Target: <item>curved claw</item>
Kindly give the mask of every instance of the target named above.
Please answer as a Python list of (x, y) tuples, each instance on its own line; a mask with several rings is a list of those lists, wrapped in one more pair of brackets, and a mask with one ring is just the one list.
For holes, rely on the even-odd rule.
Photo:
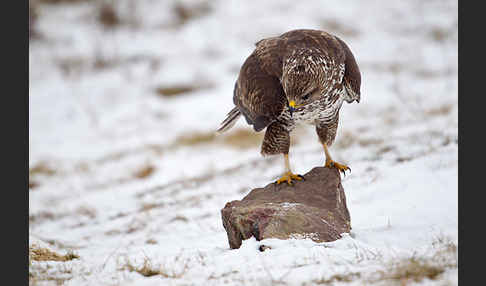
[(351, 173), (351, 167), (350, 169), (347, 165), (341, 164), (337, 162), (331, 160), (327, 160), (329, 161), (326, 161), (325, 167), (334, 168), (338, 169), (338, 171), (343, 173), (345, 177), (346, 173), (346, 170), (349, 170)]
[(300, 181), (300, 180), (304, 180), (304, 177), (300, 175), (293, 174), (292, 172), (286, 172), (281, 178), (276, 181), (277, 184), (279, 184), (283, 182), (285, 182), (289, 185), (292, 186), (292, 179)]

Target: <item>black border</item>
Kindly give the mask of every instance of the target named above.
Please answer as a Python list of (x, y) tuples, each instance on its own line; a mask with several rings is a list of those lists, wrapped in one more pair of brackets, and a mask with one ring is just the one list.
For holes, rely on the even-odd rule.
[(4, 273), (3, 281), (15, 281), (15, 283), (5, 283), (19, 285), (21, 280), (28, 284), (28, 245), (29, 241), (28, 220), (29, 192), (28, 187), (28, 159), (29, 149), (28, 124), (29, 68), (29, 1), (9, 1), (2, 4), (2, 14), (0, 27), (2, 37), (1, 46), (2, 50), (1, 81), (2, 93), (1, 98), (3, 111), (1, 115), (3, 152), (2, 161), (2, 186), (1, 190), (4, 198), (0, 214), (2, 219), (3, 230), (1, 235), (3, 248), (6, 254), (2, 260), (4, 265), (2, 273)]

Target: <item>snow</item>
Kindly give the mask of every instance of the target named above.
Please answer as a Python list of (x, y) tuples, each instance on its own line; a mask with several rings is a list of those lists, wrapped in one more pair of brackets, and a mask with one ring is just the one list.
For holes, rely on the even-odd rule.
[[(43, 38), (31, 41), (29, 51), (29, 163), (31, 171), (41, 165), (54, 171), (32, 173), (29, 180), (37, 185), (29, 190), (29, 243), (50, 248), (60, 253), (74, 251), (80, 258), (65, 262), (31, 261), (29, 268), (33, 283), (55, 285), (60, 278), (65, 285), (264, 285), (367, 284), (388, 285), (394, 281), (377, 279), (395, 262), (418, 257), (436, 263), (437, 254), (458, 242), (458, 203), (457, 1), (307, 1), (192, 1), (118, 0), (116, 8), (125, 22), (113, 30), (105, 29), (95, 20), (99, 2), (39, 5), (38, 29)], [(253, 188), (262, 187), (276, 179), (283, 172), (283, 157), (261, 157), (258, 144), (243, 148), (224, 143), (223, 139), (240, 130), (251, 130), (242, 119), (228, 133), (202, 142), (182, 143), (183, 136), (212, 134), (232, 107), (233, 86), (240, 66), (260, 38), (278, 35), (294, 28), (324, 29), (341, 37), (353, 51), (362, 72), (361, 103), (343, 104), (337, 138), (330, 151), (335, 160), (349, 165), (352, 170), (342, 180), (353, 230), (335, 242), (317, 244), (309, 239), (245, 240), (240, 249), (230, 250), (219, 212), (228, 201), (240, 199)], [(324, 163), (324, 153), (311, 126), (302, 126), (294, 129), (290, 156), (291, 168), (300, 175)], [(453, 256), (446, 256), (453, 263), (434, 279), (408, 280), (407, 285), (457, 285), (458, 276)], [(201, 14), (179, 25), (173, 7), (177, 1), (190, 7), (209, 6)], [(155, 88), (173, 85), (203, 86), (189, 93), (170, 97), (158, 96)], [(161, 274), (147, 277), (129, 269), (127, 265), (141, 266), (147, 262)], [(149, 165), (153, 172), (144, 178), (134, 175)], [(350, 277), (349, 281), (331, 280), (340, 276)], [(271, 247), (263, 252), (258, 250), (261, 244)]]

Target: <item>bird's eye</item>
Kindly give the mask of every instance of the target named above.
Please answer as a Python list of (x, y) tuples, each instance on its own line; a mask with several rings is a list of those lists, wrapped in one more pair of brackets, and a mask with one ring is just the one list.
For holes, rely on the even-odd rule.
[(305, 95), (301, 98), (304, 100), (305, 100), (309, 99), (310, 95), (310, 93)]

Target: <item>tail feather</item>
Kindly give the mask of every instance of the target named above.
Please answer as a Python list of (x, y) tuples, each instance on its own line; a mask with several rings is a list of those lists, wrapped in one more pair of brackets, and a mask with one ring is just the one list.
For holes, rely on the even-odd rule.
[(238, 108), (239, 107), (235, 107), (228, 113), (226, 119), (222, 122), (220, 127), (217, 131), (218, 133), (222, 133), (228, 130), (234, 126), (238, 120), (241, 115), (241, 113)]

